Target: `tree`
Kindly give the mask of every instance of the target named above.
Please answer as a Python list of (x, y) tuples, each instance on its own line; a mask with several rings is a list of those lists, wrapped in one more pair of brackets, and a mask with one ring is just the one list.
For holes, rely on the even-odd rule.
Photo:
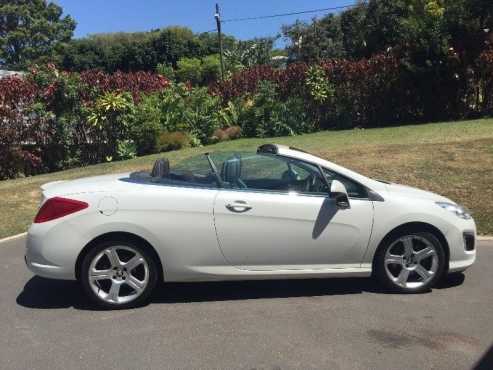
[(273, 38), (256, 38), (252, 40), (234, 42), (225, 50), (224, 55), (226, 62), (226, 67), (228, 71), (233, 73), (242, 69), (252, 67), (256, 65), (270, 64), (272, 56), (272, 52), (275, 39)]
[(54, 3), (50, 3), (45, 0), (0, 0), (0, 64), (11, 69), (21, 69), (40, 58), (50, 58), (56, 46), (71, 39), (77, 23), (69, 16), (62, 17), (62, 8)]
[[(169, 27), (161, 29), (144, 32), (127, 33), (123, 32), (91, 35), (85, 38), (73, 40), (69, 43), (57, 48), (57, 62), (64, 70), (79, 71), (90, 69), (101, 69), (110, 73), (119, 70), (128, 72), (133, 71), (154, 71), (159, 64), (177, 68), (178, 61), (183, 58), (202, 58), (219, 52), (217, 36), (210, 33), (194, 34), (190, 29), (183, 27)], [(234, 38), (225, 35), (224, 44), (227, 48), (234, 43)]]
[(283, 27), (283, 33), (285, 38), (291, 41), (291, 45), (287, 47), (290, 60), (302, 60), (308, 62), (317, 61), (323, 59), (346, 57), (346, 52), (343, 45), (343, 34), (341, 28), (341, 18), (338, 16), (329, 15), (321, 19), (313, 19), (312, 23), (307, 23), (298, 21), (292, 25)]

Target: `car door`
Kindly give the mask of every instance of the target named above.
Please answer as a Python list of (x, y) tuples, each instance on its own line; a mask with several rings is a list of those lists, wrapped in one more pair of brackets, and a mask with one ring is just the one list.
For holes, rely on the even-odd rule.
[(326, 192), (310, 190), (306, 185), (311, 176), (317, 176), (319, 172), (317, 167), (304, 166), (298, 167), (294, 161), (282, 157), (254, 155), (243, 159), (238, 181), (241, 185), (234, 189), (221, 189), (218, 193), (214, 206), (214, 215), (216, 230), (220, 247), (227, 261), (231, 264), (242, 269), (260, 270), (323, 268), (350, 268), (359, 267), (367, 246), (373, 224), (373, 204), (363, 196), (350, 198), (350, 209), (339, 210)]

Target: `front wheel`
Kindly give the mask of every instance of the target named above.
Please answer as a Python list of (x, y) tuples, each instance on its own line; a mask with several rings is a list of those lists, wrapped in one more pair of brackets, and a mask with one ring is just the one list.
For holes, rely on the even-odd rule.
[(96, 304), (104, 308), (129, 308), (144, 303), (150, 296), (157, 282), (157, 266), (153, 257), (142, 247), (132, 242), (124, 241), (106, 241), (94, 247), (83, 259), (80, 278), (84, 291)]
[(408, 233), (402, 233), (386, 241), (379, 249), (377, 253), (374, 266), (377, 278), (386, 286), (392, 290), (407, 293), (417, 293), (428, 291), (442, 276), (445, 270), (446, 264), (446, 259), (443, 247), (440, 242), (433, 234), (426, 232), (422, 232)]

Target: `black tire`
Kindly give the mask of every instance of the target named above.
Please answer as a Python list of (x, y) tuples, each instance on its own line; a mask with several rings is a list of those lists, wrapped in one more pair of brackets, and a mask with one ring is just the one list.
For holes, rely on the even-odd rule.
[[(429, 291), (437, 282), (441, 280), (446, 270), (446, 256), (444, 248), (437, 237), (433, 234), (429, 232), (422, 232), (409, 230), (397, 233), (385, 239), (379, 247), (375, 256), (373, 267), (374, 275), (383, 286), (392, 291), (402, 293), (421, 293)], [(386, 268), (386, 255), (390, 248), (394, 251), (400, 247), (399, 243), (404, 244), (400, 240), (411, 236), (414, 244), (418, 244), (427, 242), (430, 244), (425, 247), (432, 246), (437, 253), (427, 258), (437, 262), (436, 272), (426, 279), (426, 280), (415, 271), (406, 272), (409, 279), (413, 279), (416, 274), (416, 282), (410, 281), (407, 285), (415, 284), (420, 286), (401, 286), (397, 281), (392, 279), (391, 276), (398, 280), (400, 275), (399, 264), (387, 264), (391, 267)], [(407, 270), (411, 269), (416, 266), (417, 262), (411, 258), (411, 262), (409, 266), (405, 263), (400, 267)], [(422, 263), (428, 263), (431, 265), (433, 263), (424, 259)], [(395, 275), (393, 270), (390, 269), (395, 267)], [(436, 254), (437, 259), (433, 258)], [(402, 259), (407, 262), (410, 260)]]
[[(148, 302), (157, 283), (159, 275), (158, 270), (158, 265), (153, 254), (149, 252), (147, 248), (133, 241), (125, 240), (108, 240), (95, 245), (86, 255), (82, 260), (79, 280), (85, 293), (89, 298), (93, 302), (100, 308), (109, 309), (125, 309), (144, 305)], [(138, 252), (145, 262), (147, 269), (143, 268), (147, 271), (147, 275), (144, 271), (144, 276), (147, 276), (146, 284), (139, 293), (135, 289), (134, 293), (138, 296), (127, 302), (110, 302), (102, 298), (93, 290), (92, 279), (89, 278), (89, 270), (95, 258), (105, 251), (116, 247), (120, 254), (124, 251), (130, 254), (130, 250)], [(135, 274), (140, 267), (136, 267), (135, 270), (129, 272), (126, 274)], [(114, 280), (105, 278), (111, 285)], [(126, 285), (121, 279), (119, 282)], [(127, 290), (131, 289), (129, 284)], [(100, 290), (104, 292), (103, 286)]]

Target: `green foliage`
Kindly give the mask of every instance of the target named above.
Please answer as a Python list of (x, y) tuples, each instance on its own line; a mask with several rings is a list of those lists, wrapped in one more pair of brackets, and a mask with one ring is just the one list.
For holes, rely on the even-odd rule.
[(57, 45), (70, 40), (76, 25), (75, 21), (69, 16), (62, 16), (63, 11), (61, 7), (53, 3), (42, 0), (11, 0), (7, 1), (3, 0), (0, 4), (0, 63), (12, 69), (22, 69), (40, 58), (49, 59)]
[(261, 38), (247, 41), (239, 41), (230, 46), (231, 47), (225, 49), (224, 54), (226, 68), (229, 73), (234, 73), (243, 69), (258, 65), (270, 64), (271, 62), (273, 46), (275, 39), (271, 38)]
[(242, 132), (247, 136), (261, 137), (284, 136), (290, 136), (305, 132), (313, 131), (312, 122), (306, 112), (306, 108), (302, 99), (292, 97), (285, 101), (281, 100), (275, 85), (267, 81), (261, 83), (257, 93), (249, 104), (250, 108), (243, 115), (241, 120), (242, 126)]
[(392, 50), (400, 55), (410, 70), (431, 69), (439, 69), (451, 62), (450, 54), (459, 49), (453, 59), (457, 62), (468, 64), (477, 58), (493, 40), (488, 41), (489, 32), (493, 29), (493, 7), (490, 0), (369, 0), (343, 12), (338, 15), (329, 15), (309, 23), (298, 22), (283, 28), (283, 35), (291, 41), (288, 47), (289, 54), (292, 60), (311, 62), (323, 59), (345, 57), (356, 60)]
[(160, 94), (151, 94), (143, 97), (139, 104), (136, 106), (132, 124), (130, 130), (130, 134), (136, 145), (138, 155), (142, 155), (154, 153), (158, 151), (156, 140), (158, 136), (163, 129), (161, 121), (161, 108), (162, 100)]
[(220, 61), (218, 55), (209, 55), (202, 59), (196, 58), (183, 58), (178, 61), (177, 65), (177, 69), (175, 72), (176, 78), (179, 82), (190, 83), (193, 85), (207, 85), (217, 80), (220, 73)]
[(178, 81), (183, 82), (189, 82), (193, 84), (193, 85), (197, 85), (201, 83), (202, 79), (202, 61), (198, 58), (181, 58), (177, 63), (177, 67), (176, 74)]
[(219, 114), (220, 108), (220, 99), (209, 94), (207, 88), (199, 87), (193, 88), (181, 83), (176, 84), (172, 83), (168, 88), (161, 92), (145, 96), (135, 110), (134, 119), (131, 130), (131, 134), (137, 145), (139, 154), (156, 152), (159, 148), (155, 141), (161, 132), (184, 132), (189, 134), (192, 139), (193, 146), (208, 143), (214, 131), (223, 125)]
[(107, 143), (110, 155), (115, 155), (117, 152), (118, 141), (126, 139), (131, 124), (134, 120), (133, 116), (134, 112), (134, 105), (132, 97), (129, 93), (123, 93), (107, 92), (97, 99), (88, 116), (88, 123), (96, 129), (99, 134), (100, 141)]
[(126, 160), (134, 158), (137, 156), (137, 148), (135, 142), (132, 140), (118, 140), (117, 143), (117, 148), (116, 152), (118, 161), (119, 160)]
[(208, 85), (218, 80), (220, 76), (220, 58), (218, 54), (215, 54), (206, 56), (202, 60), (201, 70), (202, 76), (202, 81), (201, 81), (203, 85)]
[[(208, 33), (194, 34), (190, 29), (183, 27), (169, 27), (148, 32), (100, 34), (74, 40), (58, 48), (57, 61), (65, 70), (80, 71), (91, 69), (100, 69), (107, 72), (124, 71), (155, 71), (159, 63), (176, 68), (179, 60), (183, 58), (200, 58), (219, 53), (216, 35)], [(226, 48), (234, 43), (234, 37), (225, 36), (223, 41)], [(165, 74), (171, 80), (173, 76)], [(165, 72), (171, 72), (168, 68)]]
[(156, 67), (156, 72), (161, 75), (172, 81), (175, 80), (175, 72), (172, 66), (172, 65), (165, 63), (158, 63)]
[(329, 58), (339, 58), (346, 57), (347, 53), (343, 45), (343, 39), (344, 35), (341, 29), (341, 17), (330, 15), (319, 20), (315, 20), (310, 24), (305, 22), (297, 21), (292, 25), (283, 27), (283, 35), (292, 42), (287, 48), (288, 54), (291, 60), (302, 60), (308, 62), (314, 62)]
[(312, 65), (307, 71), (305, 82), (311, 97), (316, 103), (321, 104), (326, 102), (334, 96), (335, 92), (333, 87), (329, 82), (325, 70), (321, 67), (317, 65)]

